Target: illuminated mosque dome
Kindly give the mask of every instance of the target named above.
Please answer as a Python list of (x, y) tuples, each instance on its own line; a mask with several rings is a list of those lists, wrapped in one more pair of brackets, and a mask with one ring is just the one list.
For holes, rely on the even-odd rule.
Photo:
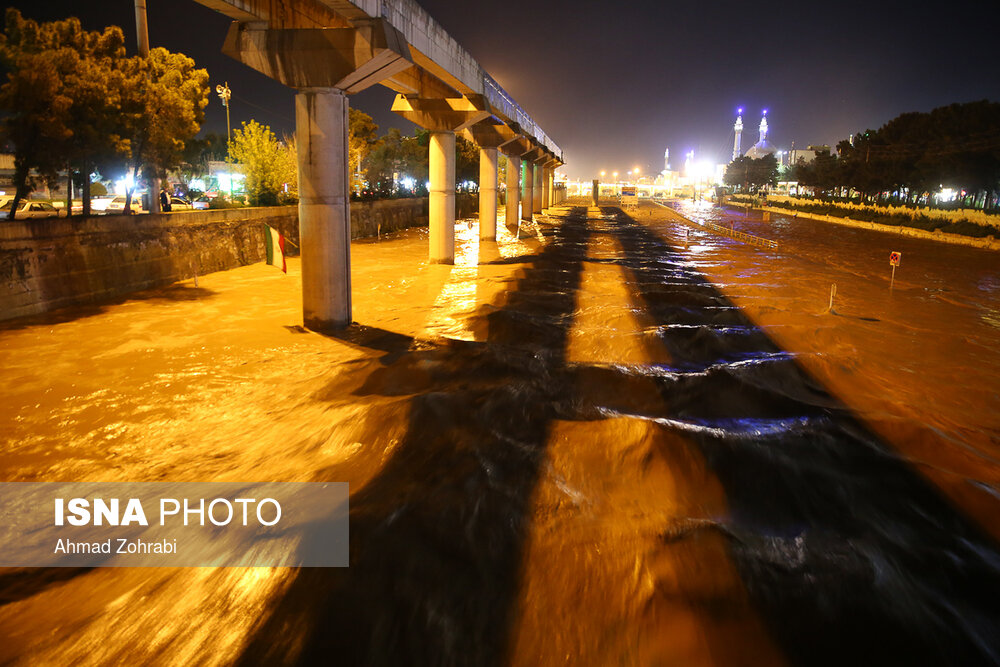
[(767, 111), (764, 110), (759, 128), (759, 140), (744, 154), (748, 158), (759, 159), (767, 155), (772, 155), (778, 151), (772, 144), (767, 141), (768, 126), (766, 118)]

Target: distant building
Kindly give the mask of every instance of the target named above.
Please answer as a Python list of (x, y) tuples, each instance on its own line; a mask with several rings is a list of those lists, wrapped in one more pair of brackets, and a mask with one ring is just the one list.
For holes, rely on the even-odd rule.
[(830, 152), (830, 145), (811, 145), (806, 149), (795, 149), (793, 144), (793, 148), (788, 153), (788, 164), (791, 165), (797, 164), (800, 159), (807, 163), (812, 162), (818, 153), (823, 152)]
[(741, 137), (743, 129), (742, 114), (743, 109), (741, 107), (738, 111), (738, 116), (734, 126), (735, 139), (732, 160), (736, 160), (741, 154)]
[(745, 154), (745, 156), (754, 159), (760, 159), (767, 155), (773, 155), (778, 151), (772, 144), (767, 141), (768, 126), (766, 116), (767, 111), (764, 110), (759, 127), (759, 139)]

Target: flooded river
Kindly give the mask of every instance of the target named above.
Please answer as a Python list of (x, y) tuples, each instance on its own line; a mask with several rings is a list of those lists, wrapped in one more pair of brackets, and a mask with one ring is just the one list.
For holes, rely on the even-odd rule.
[[(344, 569), (126, 569), (0, 571), (0, 663), (51, 664), (696, 665), (1000, 664), (1000, 555), (997, 550), (1000, 274), (995, 255), (908, 239), (887, 241), (871, 232), (680, 204), (680, 213), (779, 240), (778, 250), (761, 250), (705, 230), (650, 203), (631, 219), (612, 207), (564, 206), (494, 243), (478, 243), (474, 225), (459, 224), (455, 267), (426, 264), (426, 229), (353, 245), (355, 326), (335, 337), (300, 329), (298, 261), (291, 261), (287, 277), (262, 264), (216, 274), (107, 306), (11, 323), (1, 328), (3, 481), (348, 481), (351, 486), (351, 567)], [(888, 251), (904, 253), (892, 294), (888, 289)], [(839, 283), (833, 313), (827, 312), (830, 282)]]

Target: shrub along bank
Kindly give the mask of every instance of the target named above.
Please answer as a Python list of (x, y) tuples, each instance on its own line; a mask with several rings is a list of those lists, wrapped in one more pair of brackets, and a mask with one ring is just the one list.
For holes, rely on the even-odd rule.
[(799, 212), (895, 226), (910, 227), (927, 231), (961, 235), (977, 238), (1000, 238), (1000, 218), (978, 211), (921, 209), (905, 207), (887, 207), (813, 199), (772, 196), (765, 199), (736, 194), (728, 200), (734, 203), (769, 206)]

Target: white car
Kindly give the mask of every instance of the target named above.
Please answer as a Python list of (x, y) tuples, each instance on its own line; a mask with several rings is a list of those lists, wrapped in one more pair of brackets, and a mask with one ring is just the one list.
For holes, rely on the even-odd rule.
[[(117, 196), (109, 202), (105, 208), (105, 212), (110, 215), (121, 214), (124, 212), (126, 196)], [(133, 195), (131, 203), (130, 212), (134, 214), (147, 212), (142, 207), (141, 199)]]
[(91, 210), (94, 212), (105, 212), (107, 208), (115, 198), (114, 196), (97, 196), (91, 198)]
[[(55, 217), (60, 216), (60, 211), (48, 202), (41, 202), (23, 201), (19, 203), (14, 219), (25, 219)], [(9, 214), (13, 200), (5, 203), (0, 209), (0, 218), (4, 219), (8, 219)]]
[(171, 211), (192, 210), (194, 207), (190, 201), (184, 198), (175, 196), (170, 196)]

